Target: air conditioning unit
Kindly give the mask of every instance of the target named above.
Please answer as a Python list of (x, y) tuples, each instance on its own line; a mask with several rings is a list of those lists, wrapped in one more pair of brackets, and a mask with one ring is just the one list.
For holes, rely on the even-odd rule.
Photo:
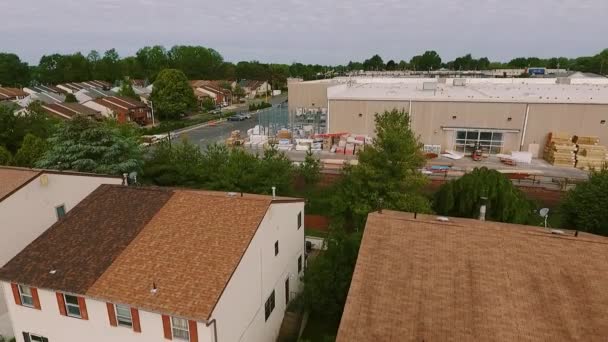
[(437, 89), (437, 83), (435, 82), (423, 82), (423, 90), (428, 91), (426, 90), (431, 90), (433, 91)]
[(466, 86), (466, 79), (464, 78), (455, 78), (453, 81), (453, 86)]

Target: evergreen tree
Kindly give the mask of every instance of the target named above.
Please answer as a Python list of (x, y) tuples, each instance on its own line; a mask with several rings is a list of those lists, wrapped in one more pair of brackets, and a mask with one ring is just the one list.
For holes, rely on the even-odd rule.
[(592, 172), (588, 181), (580, 184), (568, 192), (561, 206), (561, 211), (565, 227), (574, 228), (596, 234), (608, 236), (608, 168), (606, 168)]
[(473, 218), (479, 217), (479, 211), (483, 201), (482, 197), (486, 197), (486, 219), (494, 221), (525, 224), (528, 220), (534, 209), (533, 203), (527, 199), (523, 193), (513, 185), (511, 181), (498, 171), (482, 167), (474, 170), (458, 179), (450, 181), (443, 185), (435, 195), (434, 208), (437, 213), (451, 216)]

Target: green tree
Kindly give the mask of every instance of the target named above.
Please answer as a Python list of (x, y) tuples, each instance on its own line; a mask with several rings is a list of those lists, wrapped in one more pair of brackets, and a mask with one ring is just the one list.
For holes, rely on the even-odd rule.
[(199, 46), (174, 46), (169, 50), (168, 54), (172, 68), (181, 70), (186, 75), (188, 79), (214, 79), (221, 78), (222, 67), (224, 62), (222, 56), (216, 51), (210, 48)]
[(321, 177), (321, 163), (319, 159), (315, 157), (312, 151), (307, 151), (304, 161), (299, 165), (298, 172), (299, 175), (303, 181), (307, 191), (315, 187), (319, 181)]
[(387, 70), (391, 71), (396, 69), (396, 64), (394, 60), (389, 60), (386, 65), (386, 70)]
[(129, 79), (125, 79), (121, 84), (121, 86), (118, 92), (120, 96), (128, 97), (136, 100), (139, 101), (141, 100), (139, 96), (135, 93), (134, 89), (133, 89), (131, 81)]
[(241, 86), (237, 84), (234, 89), (233, 94), (236, 97), (237, 101), (244, 97), (246, 95), (245, 92)]
[(180, 143), (172, 144), (167, 141), (161, 143), (155, 146), (150, 155), (144, 163), (143, 174), (144, 179), (156, 185), (165, 186), (183, 186), (193, 188), (201, 188), (205, 183), (205, 176), (203, 172), (204, 167), (203, 162), (203, 156), (199, 147), (191, 143), (184, 138)]
[(342, 180), (337, 184), (333, 202), (332, 217), (335, 221), (340, 221), (357, 229), (363, 229), (368, 213), (381, 207), (394, 210), (418, 212), (430, 212), (430, 205), (427, 199), (419, 193), (427, 181), (426, 177), (420, 173), (419, 169), (425, 164), (425, 159), (421, 151), (422, 145), (411, 129), (409, 116), (406, 112), (395, 109), (381, 114), (376, 114), (376, 136), (371, 144), (358, 154), (358, 164), (354, 166), (348, 165), (344, 168)]
[(593, 171), (590, 175), (588, 181), (578, 185), (567, 193), (561, 207), (561, 211), (565, 226), (599, 235), (608, 236), (608, 168), (605, 167), (600, 170)]
[(406, 70), (410, 67), (409, 66), (407, 62), (403, 60), (402, 59), (399, 63), (398, 68), (400, 70)]
[(415, 65), (415, 70), (426, 71), (433, 70), (437, 70), (441, 68), (441, 62), (442, 62), (441, 58), (437, 52), (430, 50), (432, 51), (427, 51), (422, 55), (414, 56), (409, 64)]
[(165, 69), (159, 73), (154, 83), (154, 87), (151, 96), (155, 109), (161, 119), (177, 119), (196, 108), (197, 101), (193, 91), (186, 77), (182, 71), (175, 69)]
[(383, 70), (385, 69), (385, 65), (382, 59), (378, 54), (375, 55), (369, 59), (364, 61), (363, 64), (364, 70), (369, 70), (367, 71), (373, 70), (380, 71), (378, 70)]
[(0, 145), (0, 165), (11, 165), (12, 161), (12, 156), (10, 152), (5, 147)]
[(107, 174), (121, 174), (127, 172), (140, 171), (143, 163), (142, 151), (137, 138), (130, 129), (120, 129), (116, 123), (110, 122), (97, 122), (84, 117), (78, 116), (69, 121), (62, 122), (53, 136), (48, 139), (49, 149), (36, 164), (37, 167), (64, 170), (69, 170)]
[(333, 228), (328, 236), (327, 240), (327, 250), (312, 261), (304, 276), (304, 288), (302, 296), (306, 307), (315, 317), (320, 317), (331, 322), (339, 322), (345, 305), (357, 258), (361, 239), (360, 234), (347, 234), (341, 229)]
[(151, 81), (155, 80), (159, 72), (165, 69), (170, 67), (170, 62), (169, 58), (168, 53), (163, 46), (156, 45), (151, 47), (147, 46), (137, 51), (136, 58), (143, 71), (145, 78)]
[(70, 93), (67, 93), (64, 102), (69, 103), (77, 103), (78, 101), (74, 94)]
[(210, 97), (205, 97), (202, 102), (201, 104), (202, 108), (206, 111), (210, 111), (214, 109), (215, 109), (216, 105), (214, 99)]
[(0, 146), (5, 146), (13, 155), (20, 148), (25, 136), (29, 133), (46, 140), (53, 132), (58, 121), (59, 120), (49, 117), (42, 108), (39, 102), (33, 102), (28, 108), (27, 112), (23, 115), (16, 115), (16, 110), (20, 108), (13, 104), (5, 105), (0, 105)]
[(498, 171), (483, 167), (478, 168), (456, 180), (450, 181), (443, 185), (435, 195), (434, 208), (439, 214), (460, 217), (475, 218), (479, 217), (480, 208), (483, 202), (482, 196), (486, 198), (486, 219), (501, 222), (526, 224), (535, 207), (520, 190), (516, 188), (508, 178)]
[(25, 137), (23, 141), (21, 146), (13, 158), (13, 164), (17, 166), (26, 167), (34, 167), (36, 162), (45, 154), (48, 149), (48, 146), (45, 140), (38, 137), (32, 134), (28, 133)]
[(30, 81), (30, 70), (28, 64), (21, 61), (19, 57), (15, 54), (9, 53), (0, 53), (0, 85), (14, 87), (23, 87), (28, 85)]

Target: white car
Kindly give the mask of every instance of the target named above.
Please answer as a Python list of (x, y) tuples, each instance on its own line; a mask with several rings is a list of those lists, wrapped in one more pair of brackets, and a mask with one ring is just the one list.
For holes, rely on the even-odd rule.
[(244, 113), (240, 115), (246, 119), (251, 119), (252, 117), (250, 113)]

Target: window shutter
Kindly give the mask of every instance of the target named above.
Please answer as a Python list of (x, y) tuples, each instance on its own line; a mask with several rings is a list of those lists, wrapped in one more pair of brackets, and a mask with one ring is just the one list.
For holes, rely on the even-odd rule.
[(11, 283), (12, 290), (15, 302), (18, 305), (22, 305), (21, 298), (19, 292), (18, 285), (14, 283)]
[(29, 333), (24, 332), (22, 333), (23, 335), (24, 341), (27, 342), (31, 342), (30, 338)]
[(190, 320), (188, 321), (189, 329), (189, 341), (192, 342), (198, 342), (197, 322), (192, 320)]
[(111, 326), (116, 327), (117, 325), (117, 319), (116, 317), (114, 305), (111, 303), (106, 303), (109, 321)]
[(172, 340), (172, 335), (171, 326), (170, 317), (166, 315), (162, 315), (163, 328), (164, 332), (164, 337), (167, 339)]
[(76, 297), (78, 298), (78, 302), (81, 314), (81, 318), (84, 320), (88, 320), (88, 314), (86, 306), (86, 302), (84, 297)]
[(57, 300), (60, 314), (63, 316), (67, 316), (66, 308), (65, 303), (64, 297), (62, 293), (57, 292), (56, 295)]
[(37, 288), (30, 288), (32, 297), (33, 299), (33, 304), (35, 309), (41, 310), (41, 306), (40, 301), (38, 294)]
[(139, 333), (140, 331), (141, 333), (141, 328), (139, 314), (138, 309), (134, 308), (131, 308), (131, 312), (133, 328), (134, 331)]

